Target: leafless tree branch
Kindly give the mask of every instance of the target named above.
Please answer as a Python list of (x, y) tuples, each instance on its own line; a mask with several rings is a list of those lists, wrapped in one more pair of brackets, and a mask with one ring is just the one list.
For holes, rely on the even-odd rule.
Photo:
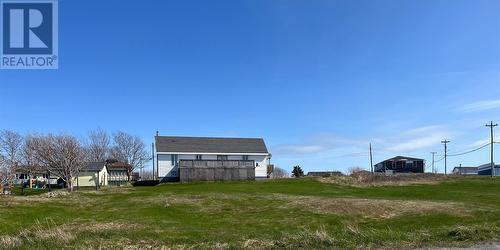
[(35, 153), (34, 156), (37, 162), (38, 162), (52, 174), (60, 178), (66, 182), (70, 191), (73, 191), (73, 185), (74, 179), (81, 168), (84, 166), (86, 158), (86, 153), (80, 142), (73, 136), (69, 135), (55, 135), (50, 134), (46, 135), (42, 135), (32, 136), (29, 145), (30, 149)]
[(2, 164), (0, 176), (0, 181), (4, 184), (8, 183), (11, 184), (15, 174), (15, 168), (19, 165), (21, 158), (21, 151), (23, 143), (23, 137), (16, 132), (9, 130), (2, 130), (0, 133), (0, 153), (2, 160)]
[(111, 151), (111, 156), (116, 159), (123, 162), (130, 164), (132, 166), (129, 171), (129, 175), (138, 168), (142, 167), (145, 163), (149, 161), (149, 156), (144, 143), (140, 137), (131, 135), (121, 131), (119, 131), (115, 133), (114, 132), (113, 137), (114, 145)]
[(101, 129), (96, 129), (98, 130), (93, 130), (89, 132), (89, 141), (87, 146), (89, 161), (94, 161), (99, 162), (107, 160), (110, 152), (110, 137), (107, 132)]

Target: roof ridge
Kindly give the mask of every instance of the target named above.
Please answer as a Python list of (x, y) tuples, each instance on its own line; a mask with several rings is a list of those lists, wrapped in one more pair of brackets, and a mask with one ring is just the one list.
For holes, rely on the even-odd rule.
[(211, 139), (264, 139), (261, 137), (220, 137), (202, 136), (163, 136), (159, 135), (161, 136), (156, 136), (154, 137), (172, 138), (194, 138)]

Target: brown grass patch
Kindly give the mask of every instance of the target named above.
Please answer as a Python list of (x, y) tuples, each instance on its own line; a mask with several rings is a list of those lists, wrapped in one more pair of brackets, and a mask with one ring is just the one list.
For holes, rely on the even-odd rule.
[(112, 222), (95, 223), (75, 222), (68, 224), (57, 225), (52, 219), (47, 219), (43, 221), (36, 220), (33, 226), (29, 228), (23, 229), (15, 236), (11, 235), (6, 235), (0, 236), (0, 248), (9, 248), (17, 246), (24, 242), (49, 241), (60, 243), (68, 243), (75, 239), (79, 233), (84, 232), (102, 233), (104, 231), (130, 230), (132, 229), (136, 230), (144, 227), (142, 225), (132, 224), (128, 222), (122, 222), (118, 221)]
[(0, 247), (3, 248), (8, 249), (13, 248), (17, 246), (22, 242), (20, 238), (16, 236), (0, 236)]
[(350, 215), (374, 218), (390, 218), (402, 215), (409, 214), (435, 212), (460, 213), (465, 210), (463, 205), (458, 203), (444, 202), (417, 201), (395, 200), (364, 199), (346, 198), (332, 198), (308, 196), (274, 195), (270, 198), (286, 201), (287, 205), (297, 206), (319, 214), (331, 214)]
[(27, 241), (31, 242), (37, 240), (48, 240), (56, 242), (67, 243), (74, 239), (74, 236), (72, 232), (66, 228), (57, 225), (51, 220), (47, 219), (43, 222), (38, 221), (40, 220), (36, 220), (34, 225), (30, 228), (21, 230), (19, 234), (20, 238)]
[(271, 248), (274, 244), (274, 242), (270, 240), (253, 239), (249, 239), (244, 242), (242, 247), (245, 249), (262, 249)]
[(374, 174), (362, 172), (363, 173), (358, 173), (347, 176), (337, 176), (321, 178), (314, 178), (322, 183), (339, 184), (337, 185), (364, 186), (401, 186), (405, 185), (428, 184), (437, 184), (443, 181), (447, 180), (451, 180), (461, 178), (467, 178), (463, 176), (447, 176), (440, 174), (433, 174), (429, 173), (419, 174), (401, 174), (387, 175), (380, 173), (376, 173)]

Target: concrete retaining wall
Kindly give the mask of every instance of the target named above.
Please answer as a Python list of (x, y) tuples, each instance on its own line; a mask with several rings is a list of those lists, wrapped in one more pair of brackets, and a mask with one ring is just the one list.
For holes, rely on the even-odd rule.
[(229, 161), (206, 160), (180, 160), (179, 165), (180, 182), (201, 181), (213, 181), (236, 180), (255, 180), (255, 172), (254, 161), (228, 160)]

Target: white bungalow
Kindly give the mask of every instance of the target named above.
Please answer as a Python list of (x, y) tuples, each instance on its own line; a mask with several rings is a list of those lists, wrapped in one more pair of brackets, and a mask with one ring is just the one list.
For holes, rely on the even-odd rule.
[(175, 181), (179, 180), (180, 174), (179, 168), (181, 161), (192, 161), (199, 166), (202, 164), (214, 166), (221, 166), (221, 164), (229, 164), (233, 167), (243, 161), (245, 166), (251, 163), (255, 170), (255, 179), (264, 178), (268, 178), (268, 167), (270, 164), (271, 155), (268, 151), (263, 139), (259, 138), (226, 138), (204, 137), (192, 137), (160, 136), (155, 137), (156, 152), (155, 159), (156, 172), (157, 178), (163, 181)]

